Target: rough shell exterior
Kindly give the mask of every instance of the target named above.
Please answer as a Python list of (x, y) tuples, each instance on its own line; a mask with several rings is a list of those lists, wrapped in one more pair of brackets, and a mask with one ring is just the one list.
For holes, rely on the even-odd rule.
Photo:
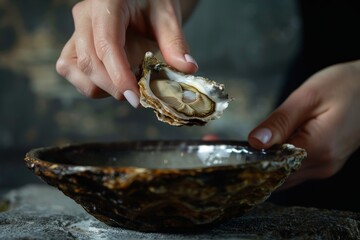
[(163, 62), (159, 61), (151, 52), (147, 52), (139, 71), (138, 76), (140, 91), (141, 95), (140, 100), (141, 105), (147, 108), (153, 108), (159, 120), (175, 126), (190, 125), (205, 125), (208, 121), (219, 118), (228, 106), (228, 104), (232, 99), (225, 93), (223, 85), (202, 77), (184, 74), (174, 69)]
[[(103, 161), (111, 155), (111, 151), (123, 151), (127, 149), (133, 149), (135, 145), (139, 149), (157, 146), (177, 146), (185, 142), (154, 142), (99, 144), (88, 144), (71, 146), (60, 148), (55, 147), (34, 149), (26, 155), (25, 162), (31, 170), (49, 184), (58, 188), (66, 195), (72, 198), (88, 212), (101, 221), (109, 225), (127, 228), (142, 231), (175, 231), (206, 227), (225, 221), (232, 217), (240, 215), (254, 206), (265, 201), (276, 188), (281, 185), (288, 175), (299, 167), (301, 162), (306, 157), (306, 153), (303, 149), (293, 148), (285, 145), (277, 149), (276, 157), (270, 161), (259, 161), (245, 164), (209, 167), (190, 169), (149, 169), (133, 167), (83, 166), (74, 164), (73, 159), (77, 158), (85, 163), (95, 160), (99, 162)], [(103, 154), (103, 159), (96, 159), (90, 154), (93, 150)], [(239, 146), (239, 142), (227, 143)]]

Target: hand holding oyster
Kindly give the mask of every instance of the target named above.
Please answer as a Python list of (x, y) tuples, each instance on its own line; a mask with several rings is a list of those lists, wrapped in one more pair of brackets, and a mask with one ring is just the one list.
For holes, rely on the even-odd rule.
[(159, 120), (175, 126), (190, 125), (205, 125), (208, 121), (219, 118), (228, 106), (229, 101), (233, 100), (224, 91), (224, 86), (213, 81), (199, 76), (187, 75), (176, 70), (165, 63), (155, 58), (153, 52), (147, 52), (145, 56), (138, 75), (140, 90), (140, 101), (141, 105), (147, 108), (153, 108)]

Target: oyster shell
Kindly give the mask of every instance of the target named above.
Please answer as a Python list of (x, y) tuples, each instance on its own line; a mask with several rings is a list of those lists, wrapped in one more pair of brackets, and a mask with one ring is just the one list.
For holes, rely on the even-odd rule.
[(76, 144), (62, 147), (51, 146), (33, 149), (26, 154), (25, 161), (27, 167), (49, 184), (56, 187), (79, 204), (90, 214), (99, 220), (111, 226), (149, 232), (192, 232), (207, 229), (235, 217), (241, 216), (255, 206), (264, 202), (276, 188), (282, 185), (287, 177), (300, 167), (301, 163), (306, 157), (306, 151), (288, 144), (278, 145), (266, 150), (257, 150), (250, 148), (247, 142), (233, 141), (173, 141), (146, 141)]
[(140, 101), (141, 105), (147, 108), (153, 108), (159, 120), (175, 126), (190, 125), (205, 125), (208, 121), (219, 118), (228, 106), (229, 101), (233, 100), (224, 91), (224, 85), (216, 83), (216, 82), (200, 76), (187, 75), (176, 70), (165, 63), (155, 58), (153, 52), (147, 52), (145, 56), (138, 75), (140, 90)]

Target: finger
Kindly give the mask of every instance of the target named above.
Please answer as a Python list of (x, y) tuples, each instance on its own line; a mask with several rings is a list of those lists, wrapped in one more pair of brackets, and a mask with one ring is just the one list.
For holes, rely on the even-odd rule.
[(86, 81), (91, 81), (97, 86), (110, 94), (116, 98), (120, 100), (122, 97), (122, 93), (119, 92), (112, 82), (102, 62), (98, 58), (95, 50), (93, 33), (92, 29), (91, 18), (89, 14), (89, 5), (84, 2), (80, 2), (74, 6), (73, 11), (75, 30), (74, 37), (76, 53), (76, 64), (79, 70), (87, 77)]
[(333, 130), (326, 126), (326, 121), (328, 124), (331, 120), (328, 119), (328, 116), (324, 116), (324, 114), (316, 118), (316, 121), (314, 120), (308, 123), (294, 136), (293, 136), (289, 142), (294, 145), (305, 149), (307, 153), (307, 157), (302, 163), (301, 169), (312, 169), (319, 168), (318, 170), (313, 172), (313, 176), (308, 176), (313, 179), (321, 179), (328, 178), (334, 175), (338, 170), (342, 168), (343, 164), (346, 162), (341, 159), (348, 158), (338, 153), (338, 148), (333, 146), (335, 145), (332, 143), (334, 134), (329, 132)]
[(312, 173), (314, 168), (317, 169), (317, 167), (311, 166), (308, 161), (307, 162), (306, 159), (302, 161), (300, 168), (290, 174), (283, 184), (277, 189), (280, 190), (280, 191), (294, 186), (299, 184), (309, 179), (309, 175)]
[(309, 167), (307, 163), (306, 165), (305, 162), (303, 162), (300, 168), (294, 172), (290, 174), (283, 184), (277, 189), (280, 190), (284, 190), (290, 188), (303, 182), (309, 179), (312, 173), (318, 169), (318, 167)]
[(190, 73), (194, 72), (199, 68), (194, 58), (189, 54), (189, 50), (182, 30), (181, 21), (181, 16), (180, 12), (177, 12), (176, 9), (180, 9), (180, 6), (175, 6), (173, 1), (163, 1), (163, 4), (156, 5), (152, 5), (150, 10), (151, 14), (151, 22), (155, 37), (158, 42), (161, 52), (166, 62), (170, 65), (179, 70), (183, 72)]
[(128, 62), (124, 47), (125, 47), (126, 31), (129, 19), (128, 13), (124, 10), (123, 1), (94, 1), (92, 12), (93, 17), (92, 20), (92, 25), (94, 33), (94, 38), (96, 54), (103, 63), (106, 70), (113, 84), (118, 91), (125, 96), (125, 97), (132, 106), (136, 108), (139, 104), (139, 94), (138, 85), (135, 77)]
[(302, 168), (291, 174), (286, 180), (283, 185), (282, 185), (277, 189), (280, 191), (293, 187), (311, 179), (323, 179), (323, 177), (320, 177), (319, 173), (323, 172), (325, 168), (330, 166), (316, 165), (318, 166), (306, 167)]
[(56, 64), (56, 68), (57, 72), (69, 81), (73, 85), (74, 85), (79, 92), (88, 97), (97, 98), (101, 98), (109, 96), (108, 94), (98, 87), (92, 82), (89, 79), (81, 70), (77, 68), (77, 60), (73, 35), (67, 43), (66, 43)]
[(251, 146), (259, 149), (268, 148), (274, 145), (283, 143), (289, 139), (301, 126), (303, 124), (320, 114), (323, 111), (327, 110), (320, 106), (320, 98), (316, 91), (311, 89), (308, 87), (301, 87), (288, 97), (289, 98), (277, 109), (264, 121), (252, 131), (249, 133), (248, 140)]
[(307, 150), (307, 158), (302, 161), (300, 168), (289, 176), (285, 183), (281, 186), (280, 190), (286, 189), (299, 184), (306, 180), (313, 179), (321, 179), (328, 178), (334, 175), (342, 166), (342, 161), (329, 161), (328, 154), (323, 145), (324, 141), (321, 141), (321, 124), (315, 121), (312, 121), (296, 134), (292, 138), (289, 142), (290, 143), (296, 146), (299, 146)]

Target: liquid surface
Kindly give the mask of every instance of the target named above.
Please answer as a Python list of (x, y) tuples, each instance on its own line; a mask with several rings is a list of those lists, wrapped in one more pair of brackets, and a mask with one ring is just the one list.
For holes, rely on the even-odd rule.
[(250, 150), (246, 147), (242, 146), (220, 145), (207, 145), (186, 145), (173, 148), (158, 146), (151, 146), (143, 147), (138, 150), (129, 150), (113, 148), (105, 149), (107, 148), (86, 148), (79, 150), (75, 148), (55, 154), (43, 156), (42, 159), (50, 162), (83, 166), (90, 166), (135, 167), (154, 169), (182, 169), (199, 168), (213, 166), (230, 165), (234, 165), (263, 160), (272, 159), (277, 152), (273, 151)]

